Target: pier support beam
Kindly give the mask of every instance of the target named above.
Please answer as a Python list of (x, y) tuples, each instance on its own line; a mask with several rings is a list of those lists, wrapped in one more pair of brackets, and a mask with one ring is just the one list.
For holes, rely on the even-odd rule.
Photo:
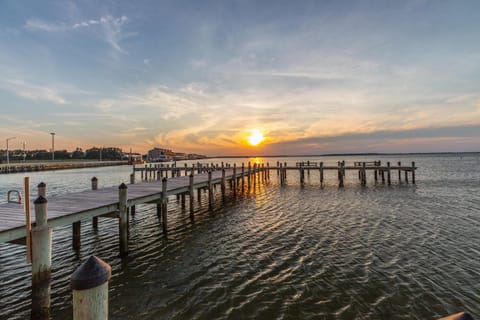
[(213, 196), (212, 179), (212, 173), (210, 169), (208, 172), (208, 192), (209, 208), (211, 208), (213, 204)]
[(81, 246), (81, 222), (79, 221), (72, 223), (72, 246), (74, 250), (80, 250)]
[(338, 175), (339, 183), (339, 187), (342, 188), (344, 187), (344, 176), (342, 170), (342, 163), (340, 162), (338, 162)]
[(225, 195), (226, 185), (226, 172), (224, 168), (222, 168), (222, 172), (221, 185), (221, 189), (222, 197), (226, 196)]
[(233, 167), (233, 172), (232, 179), (233, 183), (232, 188), (235, 195), (236, 193), (237, 187), (237, 183), (236, 168), (236, 164), (234, 164)]
[(31, 229), (32, 245), (32, 304), (31, 319), (50, 319), (50, 302), (51, 280), (51, 264), (52, 242), (52, 228), (47, 225), (47, 199), (40, 195), (34, 202), (35, 207), (36, 225)]
[[(91, 189), (93, 190), (97, 190), (98, 188), (98, 179), (95, 177), (94, 176), (91, 180)], [(92, 225), (93, 229), (97, 230), (98, 228), (98, 217), (93, 217), (92, 220)], [(75, 227), (76, 226), (72, 227), (75, 228)], [(75, 246), (74, 247), (75, 249)]]
[(400, 166), (401, 168), (401, 162), (398, 162), (398, 168), (399, 166), (398, 173), (398, 180), (400, 184), (401, 181), (401, 171)]
[(194, 206), (194, 186), (193, 188), (194, 182), (194, 175), (192, 174), (190, 174), (189, 179), (189, 198), (190, 214), (193, 218)]
[(390, 162), (387, 162), (387, 184), (390, 185), (391, 185), (391, 175)]
[(128, 253), (128, 213), (127, 215), (128, 207), (128, 189), (126, 184), (122, 183), (119, 187), (119, 201), (118, 205), (119, 215), (119, 229), (120, 251), (120, 255), (125, 257)]
[(167, 213), (168, 208), (167, 203), (168, 205), (167, 186), (167, 179), (163, 177), (162, 182), (162, 189), (161, 204), (162, 220), (163, 226), (163, 230), (166, 234), (168, 226)]
[(320, 176), (320, 184), (323, 185), (324, 179), (324, 175), (323, 162), (320, 162), (320, 170), (319, 168), (320, 174), (319, 172)]
[(412, 184), (415, 184), (415, 170), (416, 170), (415, 166), (415, 162), (412, 162)]

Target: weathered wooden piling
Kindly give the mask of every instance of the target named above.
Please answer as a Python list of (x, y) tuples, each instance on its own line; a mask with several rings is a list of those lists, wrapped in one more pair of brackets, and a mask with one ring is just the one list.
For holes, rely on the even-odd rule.
[(190, 213), (193, 217), (194, 207), (194, 176), (195, 175), (191, 174), (189, 176), (189, 201)]
[(72, 246), (74, 250), (80, 250), (81, 246), (81, 221), (77, 221), (72, 224)]
[[(91, 182), (91, 190), (97, 190), (98, 188), (98, 180), (96, 177), (92, 177)], [(92, 220), (92, 226), (95, 230), (98, 229), (98, 217), (93, 217)], [(75, 234), (75, 226), (73, 226), (74, 232)], [(81, 231), (79, 230), (78, 230), (79, 232)], [(75, 249), (75, 244), (74, 247)]]
[(162, 181), (162, 187), (161, 204), (162, 222), (163, 230), (166, 234), (168, 226), (167, 213), (168, 205), (167, 186), (167, 178), (163, 178)]
[(127, 215), (128, 209), (128, 188), (126, 184), (122, 183), (119, 187), (119, 201), (118, 205), (119, 215), (119, 232), (120, 252), (120, 256), (124, 256), (128, 254), (128, 213)]
[(415, 168), (416, 170), (415, 166), (415, 162), (412, 162), (412, 184), (415, 184)]
[(233, 165), (232, 176), (232, 180), (233, 186), (232, 184), (233, 193), (236, 194), (237, 188), (237, 177), (236, 164)]
[(245, 170), (245, 166), (243, 162), (242, 161), (241, 172), (241, 176), (242, 190), (243, 192), (244, 186), (244, 180)]
[(213, 204), (213, 196), (212, 179), (212, 172), (210, 169), (208, 172), (208, 194), (209, 206), (210, 208)]
[(320, 173), (319, 171), (320, 177), (320, 184), (322, 185), (324, 181), (324, 175), (323, 162), (320, 162), (320, 167), (319, 169)]
[(222, 168), (222, 172), (221, 185), (221, 190), (222, 196), (225, 196), (226, 182), (226, 174), (225, 169)]
[(29, 177), (24, 177), (23, 185), (24, 195), (24, 205), (26, 221), (26, 261), (27, 263), (31, 263), (32, 256), (31, 255), (31, 226), (30, 203), (30, 182)]
[(344, 187), (344, 176), (342, 170), (342, 163), (340, 162), (338, 162), (338, 175), (339, 183), (339, 187), (342, 188)]
[(47, 199), (40, 195), (34, 202), (35, 208), (36, 225), (31, 229), (32, 245), (32, 304), (31, 319), (49, 319), (50, 313), (51, 270), (52, 238), (52, 228), (48, 226), (47, 222), (48, 218), (47, 213)]
[(111, 277), (111, 267), (102, 260), (94, 256), (90, 256), (72, 275), (71, 279), (71, 283), (73, 302), (73, 320), (108, 320), (108, 282)]
[(398, 170), (398, 180), (400, 184), (401, 181), (401, 171), (400, 166), (401, 168), (401, 163), (399, 160), (398, 165), (399, 169)]
[(391, 175), (390, 162), (387, 162), (387, 184), (390, 185), (391, 185)]

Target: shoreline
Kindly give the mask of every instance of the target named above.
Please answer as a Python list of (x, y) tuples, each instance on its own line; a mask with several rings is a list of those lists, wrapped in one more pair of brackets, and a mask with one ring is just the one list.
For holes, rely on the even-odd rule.
[(100, 167), (111, 166), (128, 165), (130, 161), (124, 160), (118, 161), (57, 161), (19, 162), (15, 162), (8, 164), (0, 164), (0, 174), (7, 174), (28, 172), (47, 171), (51, 171), (71, 169), (87, 168)]

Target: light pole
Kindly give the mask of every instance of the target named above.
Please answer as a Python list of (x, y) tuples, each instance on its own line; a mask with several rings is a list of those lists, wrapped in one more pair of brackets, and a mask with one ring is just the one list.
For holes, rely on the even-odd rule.
[(11, 140), (16, 139), (16, 137), (9, 137), (11, 138), (7, 138), (6, 141), (6, 154), (7, 166), (9, 163), (9, 151), (8, 142)]
[(25, 163), (26, 155), (26, 141), (23, 141), (23, 160)]
[(52, 162), (54, 159), (54, 142), (55, 132), (52, 132), (50, 133), (52, 137)]

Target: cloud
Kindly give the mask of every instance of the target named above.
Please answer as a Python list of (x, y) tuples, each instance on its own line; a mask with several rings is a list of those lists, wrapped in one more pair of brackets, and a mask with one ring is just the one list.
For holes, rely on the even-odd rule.
[(27, 20), (24, 26), (25, 29), (33, 31), (55, 32), (62, 32), (67, 30), (68, 26), (64, 23), (54, 23), (42, 20), (36, 18), (32, 18)]
[(100, 24), (104, 32), (105, 41), (110, 44), (112, 48), (120, 52), (125, 52), (120, 45), (122, 40), (125, 38), (125, 34), (123, 32), (124, 25), (128, 22), (128, 18), (126, 16), (122, 16), (118, 18), (116, 18), (110, 15), (107, 15), (100, 18)]
[(76, 22), (73, 26), (74, 29), (85, 27), (86, 27), (99, 24), (101, 22), (98, 20), (87, 20), (89, 21), (84, 21), (77, 23)]
[(23, 80), (10, 78), (4, 79), (0, 79), (0, 88), (13, 93), (18, 96), (26, 98), (32, 100), (40, 100), (49, 101), (58, 104), (68, 104), (69, 102), (59, 93), (57, 88), (53, 87), (42, 86), (40, 85), (29, 83)]
[(32, 18), (27, 20), (24, 26), (24, 28), (31, 31), (54, 32), (63, 32), (75, 30), (79, 30), (92, 27), (101, 27), (103, 40), (111, 46), (116, 52), (127, 53), (122, 46), (122, 41), (127, 38), (136, 34), (134, 33), (126, 33), (124, 29), (129, 20), (128, 16), (123, 15), (119, 17), (115, 17), (111, 15), (105, 15), (97, 19), (91, 19), (78, 22), (72, 24), (51, 22), (42, 20), (37, 18)]

